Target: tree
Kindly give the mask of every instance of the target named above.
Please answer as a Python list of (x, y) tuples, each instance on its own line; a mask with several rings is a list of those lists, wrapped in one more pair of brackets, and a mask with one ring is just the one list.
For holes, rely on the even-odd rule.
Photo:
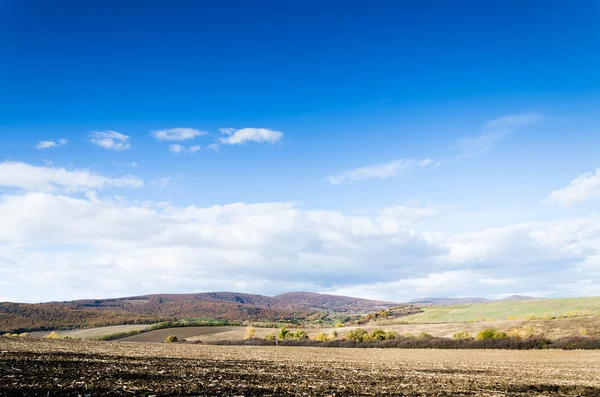
[(172, 335), (171, 335), (166, 338), (165, 343), (174, 343), (178, 341), (178, 338), (176, 336)]
[(328, 341), (329, 339), (327, 335), (323, 332), (321, 332), (315, 336), (315, 340), (320, 341)]
[(288, 331), (285, 327), (281, 327), (278, 334), (277, 338), (280, 340), (282, 340), (286, 339), (286, 338), (289, 333), (289, 329)]
[(254, 338), (254, 337), (256, 333), (256, 329), (253, 327), (247, 327), (245, 333), (244, 339), (250, 339)]
[(368, 334), (366, 331), (360, 328), (355, 329), (357, 330), (347, 332), (345, 335), (345, 339), (350, 340), (357, 342), (361, 342), (364, 341)]
[(303, 330), (299, 330), (287, 335), (293, 339), (296, 340), (305, 340), (309, 339), (309, 337), (307, 333)]

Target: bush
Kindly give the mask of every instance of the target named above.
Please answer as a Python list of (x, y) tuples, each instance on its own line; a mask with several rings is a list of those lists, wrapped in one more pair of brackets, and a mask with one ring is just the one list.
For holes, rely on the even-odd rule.
[(277, 339), (275, 335), (271, 333), (270, 333), (266, 335), (265, 336), (265, 340), (272, 341)]
[(53, 331), (51, 333), (45, 336), (45, 338), (54, 339), (59, 339), (60, 337), (60, 336), (57, 332)]
[(339, 322), (335, 324), (335, 327), (338, 328), (345, 327), (345, 325), (343, 323)]
[(328, 341), (329, 339), (327, 335), (323, 332), (319, 332), (315, 337), (315, 340), (320, 341)]
[(348, 331), (345, 335), (345, 339), (348, 340), (356, 342), (361, 342), (367, 337), (368, 333), (362, 329), (360, 328), (355, 329), (357, 330), (352, 331)]
[(472, 337), (469, 333), (465, 332), (455, 332), (457, 333), (453, 334), (452, 339), (471, 339)]
[(280, 340), (285, 340), (290, 331), (285, 328), (286, 327), (281, 327), (278, 334), (277, 338)]
[(300, 330), (286, 334), (287, 338), (294, 340), (308, 340), (309, 338), (308, 334), (304, 331), (303, 330)]
[(508, 337), (508, 336), (505, 332), (494, 330), (496, 329), (488, 329), (481, 331), (477, 334), (475, 339), (477, 340), (492, 339), (503, 339)]
[(376, 329), (367, 335), (362, 339), (365, 341), (378, 341), (385, 340), (386, 336), (385, 331), (378, 329)]
[(430, 334), (423, 332), (421, 332), (418, 336), (418, 338), (426, 339), (430, 339), (434, 337)]
[(173, 343), (178, 342), (178, 338), (172, 334), (165, 339), (165, 343)]
[(250, 339), (254, 337), (256, 333), (256, 329), (253, 327), (247, 327), (245, 333), (244, 339)]
[(385, 340), (390, 340), (395, 339), (399, 336), (398, 335), (396, 332), (392, 331), (388, 331), (386, 332), (385, 333)]
[(338, 336), (338, 332), (336, 330), (332, 330), (332, 331), (329, 336), (329, 339), (333, 340), (337, 338)]

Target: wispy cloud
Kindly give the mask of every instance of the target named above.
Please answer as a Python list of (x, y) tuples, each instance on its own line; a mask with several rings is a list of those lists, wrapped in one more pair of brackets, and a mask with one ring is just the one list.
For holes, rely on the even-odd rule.
[(546, 203), (555, 203), (564, 206), (569, 206), (592, 199), (596, 199), (600, 198), (600, 168), (595, 170), (595, 172), (584, 174), (575, 179), (566, 187), (562, 189), (554, 191), (542, 202)]
[(464, 138), (460, 140), (458, 146), (460, 152), (456, 159), (462, 159), (476, 157), (482, 155), (490, 150), (499, 142), (505, 139), (514, 132), (515, 128), (522, 126), (534, 124), (542, 120), (543, 116), (539, 114), (529, 113), (531, 114), (521, 114), (509, 115), (488, 121), (482, 126), (480, 135)]
[(36, 146), (37, 149), (45, 149), (52, 148), (65, 145), (68, 143), (68, 139), (60, 139), (57, 141), (39, 141), (37, 145)]
[(379, 163), (363, 167), (356, 168), (339, 172), (332, 176), (327, 177), (327, 181), (332, 185), (336, 185), (348, 183), (352, 183), (364, 181), (370, 179), (384, 179), (391, 178), (415, 168), (421, 168), (429, 165), (434, 164), (434, 160), (430, 159), (417, 160), (409, 159), (404, 160), (397, 160), (385, 163)]
[(139, 165), (135, 162), (122, 162), (112, 161), (112, 165), (114, 166), (121, 167), (136, 167)]
[(170, 129), (157, 130), (151, 132), (151, 136), (160, 141), (176, 141), (189, 140), (194, 138), (198, 136), (202, 136), (207, 134), (206, 132), (191, 128), (172, 128)]
[(40, 167), (20, 162), (5, 162), (0, 164), (0, 186), (4, 186), (13, 187), (29, 191), (47, 192), (51, 192), (63, 190), (70, 191), (77, 190), (100, 189), (107, 187), (123, 187), (138, 188), (144, 186), (144, 181), (137, 177), (130, 175), (114, 178), (106, 177), (84, 169), (68, 170), (64, 168), (47, 167)]
[(91, 142), (96, 145), (110, 150), (119, 151), (127, 150), (131, 147), (129, 141), (129, 136), (120, 133), (115, 131), (109, 130), (104, 131), (96, 131), (91, 133)]
[(173, 153), (195, 153), (201, 149), (201, 146), (197, 145), (186, 147), (179, 144), (173, 144), (169, 145), (169, 150)]
[(232, 145), (241, 144), (245, 142), (249, 142), (266, 143), (264, 142), (273, 143), (279, 141), (284, 135), (282, 132), (264, 128), (245, 128), (237, 130), (230, 128), (223, 128), (218, 130), (226, 137), (219, 138), (219, 142), (223, 144)]

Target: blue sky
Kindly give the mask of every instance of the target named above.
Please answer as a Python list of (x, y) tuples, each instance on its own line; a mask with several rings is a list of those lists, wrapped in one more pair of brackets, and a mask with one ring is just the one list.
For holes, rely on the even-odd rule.
[(227, 290), (271, 294), (293, 290), (339, 293), (399, 301), (425, 295), (498, 297), (514, 293), (548, 296), (600, 295), (600, 161), (600, 54), (598, 50), (600, 5), (594, 1), (554, 2), (531, 1), (317, 2), (223, 2), (5, 1), (0, 7), (0, 247), (0, 300), (38, 301), (169, 292)]

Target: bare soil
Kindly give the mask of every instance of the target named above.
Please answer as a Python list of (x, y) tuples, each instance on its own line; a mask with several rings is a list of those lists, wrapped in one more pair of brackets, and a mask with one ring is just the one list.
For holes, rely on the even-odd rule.
[(288, 347), (220, 346), (79, 341), (75, 340), (44, 340), (28, 338), (0, 338), (0, 396), (126, 396), (139, 395), (174, 396), (293, 396), (302, 395), (313, 396), (386, 395), (411, 396), (600, 396), (600, 352), (596, 351), (409, 350), (296, 348)]

